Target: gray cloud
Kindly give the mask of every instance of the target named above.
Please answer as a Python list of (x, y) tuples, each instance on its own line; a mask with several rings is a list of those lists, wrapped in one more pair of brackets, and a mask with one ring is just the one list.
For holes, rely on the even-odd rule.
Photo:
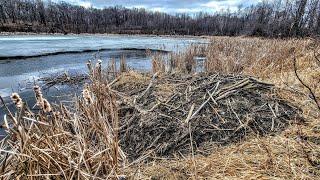
[[(208, 11), (212, 12), (222, 10), (220, 9), (225, 9), (229, 8), (231, 10), (236, 10), (238, 6), (242, 5), (245, 7), (259, 2), (262, 0), (64, 0), (64, 1), (80, 5), (87, 7), (92, 6), (100, 8), (111, 6), (119, 5), (130, 8), (136, 7), (140, 8), (141, 7), (151, 10), (156, 11), (171, 12), (169, 13), (180, 12), (189, 12)], [(55, 1), (61, 1), (57, 0)]]

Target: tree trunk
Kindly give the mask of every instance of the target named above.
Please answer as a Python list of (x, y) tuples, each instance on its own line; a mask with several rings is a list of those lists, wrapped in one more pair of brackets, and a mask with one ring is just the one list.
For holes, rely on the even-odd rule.
[(302, 23), (302, 20), (304, 15), (307, 2), (307, 0), (301, 0), (299, 4), (298, 9), (296, 12), (296, 13), (292, 27), (291, 32), (292, 34), (290, 35), (297, 36), (299, 35), (303, 32), (300, 32)]

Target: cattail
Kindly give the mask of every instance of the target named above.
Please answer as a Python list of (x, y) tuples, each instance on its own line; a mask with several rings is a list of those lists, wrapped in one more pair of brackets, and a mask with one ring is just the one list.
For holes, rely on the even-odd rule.
[(101, 72), (102, 59), (101, 61), (100, 58), (97, 62), (95, 67), (97, 72)]
[(33, 87), (36, 97), (36, 98), (41, 97), (42, 97), (41, 87), (40, 89), (40, 87), (36, 85), (35, 87), (34, 85), (34, 89)]
[(51, 112), (52, 110), (51, 106), (47, 99), (43, 98), (43, 95), (40, 87), (38, 86), (34, 86), (35, 97), (37, 101), (36, 105), (41, 108), (44, 112)]
[(98, 59), (96, 64), (96, 68), (99, 67), (101, 67), (102, 61), (101, 59)]
[(83, 90), (82, 95), (86, 103), (87, 104), (91, 104), (93, 102), (90, 90), (89, 89), (87, 84), (86, 84), (84, 89)]
[(91, 60), (87, 60), (89, 61), (86, 63), (90, 74), (91, 76), (93, 71), (92, 67)]
[(95, 68), (95, 72), (97, 77), (101, 77), (101, 72), (102, 60), (99, 59), (96, 64)]
[(11, 97), (12, 101), (13, 101), (17, 108), (22, 108), (23, 106), (23, 102), (18, 93), (13, 93)]
[(38, 86), (34, 86), (34, 88), (33, 88), (35, 93), (35, 97), (37, 101), (37, 106), (42, 107), (43, 107), (43, 95), (40, 87)]
[(45, 99), (43, 99), (43, 107), (42, 108), (45, 113), (51, 112), (52, 110), (50, 103)]

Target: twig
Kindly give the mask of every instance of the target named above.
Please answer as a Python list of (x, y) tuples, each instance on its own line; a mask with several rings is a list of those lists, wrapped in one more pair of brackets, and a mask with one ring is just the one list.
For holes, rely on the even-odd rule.
[(193, 119), (202, 109), (211, 99), (212, 97), (216, 92), (220, 83), (220, 81), (218, 81), (216, 85), (216, 86), (215, 90), (210, 94), (209, 92), (209, 98), (207, 98), (207, 99), (196, 111), (190, 118), (191, 119)]
[(191, 150), (192, 156), (192, 160), (194, 168), (194, 176), (196, 180), (197, 174), (196, 164), (194, 150), (193, 145), (193, 141), (191, 128), (191, 124), (189, 121), (188, 126), (189, 135)]
[(112, 81), (112, 82), (108, 84), (108, 87), (110, 87), (115, 83), (121, 79), (121, 76), (118, 76), (117, 78)]
[(2, 103), (7, 111), (11, 119), (15, 122), (17, 122), (17, 121), (9, 109), (4, 101), (4, 100), (0, 95), (0, 99)]
[(189, 121), (191, 118), (193, 110), (194, 110), (195, 104), (192, 104), (192, 105), (189, 112), (187, 117), (185, 121), (185, 123), (189, 123)]
[(50, 126), (52, 126), (50, 124), (43, 122), (32, 119), (27, 117), (23, 117), (23, 119), (36, 123), (43, 125)]
[(311, 94), (312, 98), (317, 106), (319, 111), (320, 111), (320, 106), (319, 102), (318, 102), (316, 97), (312, 89), (305, 83), (304, 83), (298, 74), (297, 69), (297, 62), (295, 54), (293, 58), (294, 64), (294, 71), (295, 75), (301, 84), (308, 89), (310, 94)]
[(316, 50), (314, 50), (314, 56), (317, 62), (318, 66), (320, 66), (320, 59), (318, 57), (319, 54), (316, 54)]
[(135, 98), (134, 103), (135, 103), (145, 96), (149, 90), (152, 86), (154, 82), (154, 81), (156, 78), (158, 74), (158, 72), (154, 74), (148, 86), (144, 92), (141, 93), (143, 94), (141, 94), (137, 97)]

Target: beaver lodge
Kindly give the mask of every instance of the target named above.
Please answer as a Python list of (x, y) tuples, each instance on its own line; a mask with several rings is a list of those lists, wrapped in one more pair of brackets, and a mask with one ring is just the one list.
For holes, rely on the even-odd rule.
[(154, 76), (149, 82), (141, 80), (144, 76), (135, 77), (129, 74), (123, 76), (113, 87), (119, 100), (120, 138), (120, 144), (122, 148), (131, 160), (147, 155), (158, 157), (168, 157), (173, 155), (186, 154), (191, 153), (192, 147), (196, 153), (207, 153), (210, 146), (219, 145), (226, 145), (233, 142), (236, 142), (251, 136), (264, 135), (281, 131), (292, 121), (298, 121), (303, 120), (299, 116), (299, 109), (291, 105), (277, 96), (273, 85), (261, 82), (251, 77), (214, 74), (185, 75), (177, 74)]

